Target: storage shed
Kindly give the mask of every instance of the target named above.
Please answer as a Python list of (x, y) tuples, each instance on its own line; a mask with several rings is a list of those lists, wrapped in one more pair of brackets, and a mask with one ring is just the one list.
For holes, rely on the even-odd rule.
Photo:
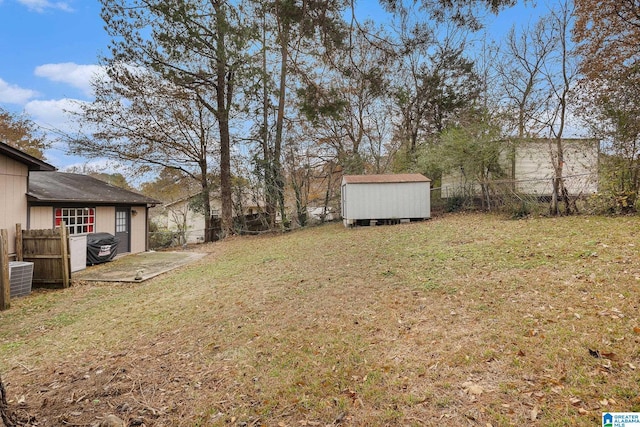
[(422, 220), (430, 217), (430, 179), (420, 174), (390, 174), (386, 175), (347, 175), (343, 176), (341, 188), (342, 214), (344, 226), (363, 225), (374, 225), (378, 223), (385, 223), (408, 222), (414, 220)]

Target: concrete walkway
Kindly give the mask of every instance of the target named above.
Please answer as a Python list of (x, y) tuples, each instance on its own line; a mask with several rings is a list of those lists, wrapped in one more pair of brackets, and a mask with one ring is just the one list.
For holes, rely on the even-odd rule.
[(207, 255), (205, 253), (183, 252), (144, 252), (142, 253), (126, 255), (117, 257), (112, 261), (106, 263), (89, 266), (84, 270), (79, 271), (72, 273), (72, 280), (115, 282), (142, 282), (163, 273), (196, 261)]

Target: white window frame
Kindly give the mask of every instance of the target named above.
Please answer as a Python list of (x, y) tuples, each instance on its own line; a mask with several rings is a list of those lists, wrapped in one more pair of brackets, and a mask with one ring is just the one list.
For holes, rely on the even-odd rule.
[(68, 231), (70, 235), (75, 235), (91, 233), (95, 232), (95, 227), (96, 207), (54, 207), (54, 223), (56, 228), (60, 227), (63, 221), (66, 223)]

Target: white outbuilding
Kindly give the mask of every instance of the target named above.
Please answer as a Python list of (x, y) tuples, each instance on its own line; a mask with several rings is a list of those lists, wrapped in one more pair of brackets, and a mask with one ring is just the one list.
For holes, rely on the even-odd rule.
[(394, 223), (415, 221), (430, 218), (430, 179), (420, 174), (388, 174), (384, 175), (347, 175), (343, 176), (341, 188), (342, 214), (344, 226), (365, 225), (374, 225), (378, 223)]

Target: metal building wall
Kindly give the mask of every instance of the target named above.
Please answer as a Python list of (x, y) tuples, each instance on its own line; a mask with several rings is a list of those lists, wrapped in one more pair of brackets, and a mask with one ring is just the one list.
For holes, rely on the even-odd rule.
[(347, 183), (343, 185), (343, 217), (347, 225), (359, 220), (400, 219), (430, 218), (430, 182), (404, 182), (402, 183)]

